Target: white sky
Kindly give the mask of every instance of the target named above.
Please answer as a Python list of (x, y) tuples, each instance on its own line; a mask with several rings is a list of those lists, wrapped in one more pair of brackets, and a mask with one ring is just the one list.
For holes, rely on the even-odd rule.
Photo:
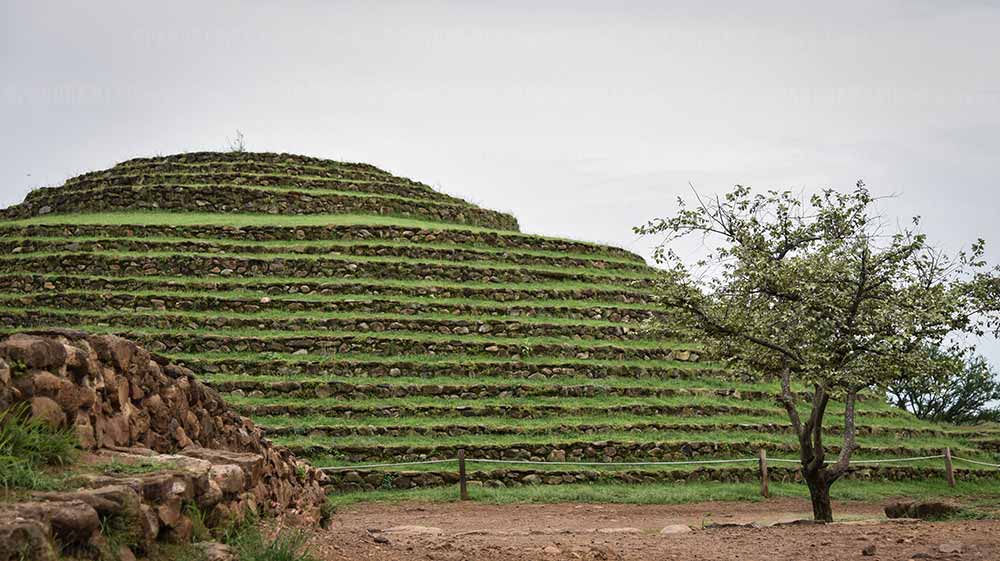
[[(648, 255), (648, 243), (634, 238), (630, 227), (673, 210), (676, 195), (689, 193), (689, 183), (710, 194), (740, 183), (762, 188), (849, 188), (861, 177), (877, 194), (899, 194), (889, 211), (903, 219), (919, 213), (933, 241), (953, 250), (981, 236), (993, 243), (989, 258), (1000, 262), (997, 188), (1000, 169), (1000, 4), (993, 2), (371, 2), (143, 2), (0, 0), (0, 207), (18, 202), (31, 187), (59, 184), (70, 176), (137, 156), (224, 148), (236, 128), (245, 132), (248, 150), (289, 152), (372, 163), (483, 205), (515, 213), (524, 231), (611, 243)], [(988, 341), (984, 350), (998, 363), (1000, 346)]]

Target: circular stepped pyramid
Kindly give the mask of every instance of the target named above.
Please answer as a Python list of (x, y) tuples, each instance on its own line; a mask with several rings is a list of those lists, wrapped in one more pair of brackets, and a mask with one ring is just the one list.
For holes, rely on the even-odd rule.
[[(655, 273), (640, 257), (618, 248), (520, 233), (513, 216), (478, 207), (370, 166), (283, 154), (193, 153), (133, 160), (31, 193), (23, 203), (0, 211), (0, 317), (5, 330), (64, 327), (122, 334), (192, 369), (277, 440), (325, 465), (448, 459), (465, 447), (470, 457), (545, 462), (550, 465), (502, 466), (475, 465), (474, 479), (490, 485), (608, 481), (744, 480), (756, 477), (750, 464), (710, 467), (576, 468), (559, 462), (661, 461), (747, 457), (766, 447), (772, 457), (794, 457), (794, 444), (772, 383), (735, 380), (703, 354), (697, 341), (660, 327), (670, 314), (656, 305), (650, 286)], [(861, 457), (930, 456), (949, 444), (957, 455), (995, 461), (998, 433), (941, 428), (869, 399), (861, 405)], [(453, 467), (426, 467), (349, 470), (333, 473), (336, 488), (348, 490), (452, 484)], [(859, 469), (854, 476), (877, 478), (938, 477), (934, 464)], [(971, 470), (965, 477), (995, 476), (996, 472)], [(793, 468), (774, 470), (778, 477), (794, 478)]]

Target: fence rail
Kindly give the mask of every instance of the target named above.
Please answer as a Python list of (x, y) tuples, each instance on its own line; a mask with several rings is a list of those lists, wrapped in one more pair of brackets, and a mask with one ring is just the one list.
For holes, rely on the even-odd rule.
[[(581, 466), (600, 466), (604, 467), (625, 466), (691, 465), (758, 462), (759, 458), (746, 458), (703, 460), (664, 461), (632, 462), (574, 462), (515, 460), (505, 460), (478, 458), (466, 458), (466, 462), (473, 463), (524, 465), (558, 465)], [(421, 465), (454, 463), (459, 461), (458, 457), (446, 459), (338, 466), (332, 466), (317, 468), (323, 471), (346, 471), (376, 468)], [(945, 458), (944, 454), (927, 456), (903, 458), (860, 460), (851, 461), (850, 465), (889, 463), (920, 461)], [(953, 456), (953, 460), (990, 467), (1000, 468), (1000, 464), (990, 463)], [(768, 457), (767, 462), (801, 464), (800, 460)]]
[[(318, 469), (328, 472), (350, 471), (366, 469), (409, 466), (451, 464), (458, 463), (459, 471), (460, 496), (463, 501), (468, 499), (467, 488), (466, 463), (515, 465), (579, 466), (596, 467), (678, 466), (687, 465), (758, 463), (761, 482), (761, 494), (765, 497), (769, 497), (768, 484), (768, 462), (800, 464), (801, 460), (782, 458), (768, 458), (765, 449), (761, 449), (759, 457), (751, 458), (663, 461), (617, 462), (586, 462), (510, 460), (479, 458), (465, 458), (465, 450), (459, 450), (456, 458), (443, 459), (325, 467)], [(915, 457), (855, 460), (851, 461), (849, 465), (864, 465), (913, 462), (944, 459), (947, 480), (949, 485), (955, 487), (955, 481), (952, 460), (975, 465), (1000, 469), (1000, 464), (952, 456), (950, 448), (946, 448), (942, 454)]]

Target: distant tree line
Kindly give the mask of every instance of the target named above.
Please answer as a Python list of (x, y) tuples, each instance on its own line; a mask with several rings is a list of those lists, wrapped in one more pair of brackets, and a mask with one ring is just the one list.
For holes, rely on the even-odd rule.
[(984, 357), (974, 354), (966, 356), (962, 352), (937, 349), (930, 349), (927, 354), (927, 367), (905, 371), (888, 385), (887, 392), (890, 403), (911, 412), (920, 419), (957, 424), (972, 424), (986, 422), (1000, 422), (1000, 382), (995, 371)]

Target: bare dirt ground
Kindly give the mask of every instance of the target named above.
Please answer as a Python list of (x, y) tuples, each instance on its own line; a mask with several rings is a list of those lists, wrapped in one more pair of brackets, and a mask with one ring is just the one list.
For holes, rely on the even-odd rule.
[[(811, 517), (807, 501), (777, 498), (764, 503), (704, 503), (681, 505), (614, 505), (610, 504), (492, 505), (473, 503), (427, 504), (363, 504), (338, 511), (329, 530), (318, 531), (311, 540), (312, 552), (322, 560), (488, 561), (511, 560), (738, 560), (742, 561), (875, 560), (934, 559), (1000, 561), (1000, 521), (958, 521), (954, 522), (880, 521), (882, 504), (836, 503), (835, 514), (848, 520), (830, 525), (783, 525), (779, 523)], [(761, 527), (732, 526), (752, 523)]]

